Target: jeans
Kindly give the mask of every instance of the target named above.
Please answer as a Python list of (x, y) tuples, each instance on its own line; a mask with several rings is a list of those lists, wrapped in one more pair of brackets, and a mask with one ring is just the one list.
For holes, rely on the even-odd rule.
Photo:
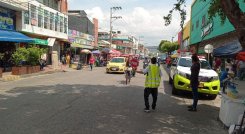
[(195, 110), (197, 108), (198, 98), (198, 86), (192, 86), (193, 100), (193, 104), (192, 106)]
[(93, 68), (93, 64), (90, 63), (90, 67), (92, 71)]
[(149, 109), (149, 95), (151, 94), (153, 98), (152, 106), (153, 110), (156, 106), (157, 99), (158, 93), (158, 88), (145, 88), (144, 93), (144, 97), (145, 105), (146, 109)]

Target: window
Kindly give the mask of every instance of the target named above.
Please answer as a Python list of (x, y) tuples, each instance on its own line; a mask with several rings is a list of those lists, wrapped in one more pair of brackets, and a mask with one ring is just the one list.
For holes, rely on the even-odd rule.
[(206, 18), (205, 14), (202, 18), (202, 27), (205, 26), (206, 22)]
[(49, 29), (50, 24), (49, 23), (50, 19), (49, 12), (46, 10), (44, 10), (44, 27), (45, 29)]
[(64, 19), (61, 15), (60, 17), (60, 32), (63, 32), (64, 28)]
[(50, 30), (54, 30), (54, 13), (51, 13), (50, 11)]
[(36, 6), (32, 5), (31, 6), (31, 24), (36, 26), (37, 24), (37, 11)]
[(40, 6), (38, 9), (38, 27), (41, 27), (42, 29), (43, 25), (43, 17), (44, 15), (43, 10)]
[(55, 17), (55, 31), (59, 31), (58, 32), (60, 31), (60, 18), (58, 14), (56, 14)]
[(199, 26), (199, 20), (197, 20), (196, 23), (196, 28), (200, 27)]
[(64, 18), (64, 33), (67, 33), (67, 29), (68, 23), (67, 25), (68, 21), (67, 23), (67, 18)]
[(29, 19), (30, 21), (29, 16), (29, 11), (25, 11), (24, 14), (24, 24), (29, 24)]

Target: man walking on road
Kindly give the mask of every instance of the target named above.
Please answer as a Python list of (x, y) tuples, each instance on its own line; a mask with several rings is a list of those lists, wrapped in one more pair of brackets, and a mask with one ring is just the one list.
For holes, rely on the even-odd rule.
[(152, 106), (152, 110), (154, 110), (156, 109), (156, 105), (158, 93), (158, 88), (160, 84), (162, 73), (160, 67), (156, 65), (157, 61), (157, 60), (154, 56), (151, 60), (151, 65), (150, 65), (145, 69), (142, 71), (137, 71), (135, 72), (140, 73), (146, 75), (145, 84), (144, 95), (145, 107), (144, 111), (146, 112), (150, 112), (149, 99), (149, 95), (151, 94), (153, 98)]
[(193, 54), (192, 57), (191, 75), (190, 85), (192, 89), (193, 95), (193, 105), (187, 107), (189, 108), (188, 111), (195, 111), (193, 112), (197, 111), (198, 95), (198, 89), (199, 83), (198, 79), (200, 70), (200, 66), (199, 59), (196, 54)]

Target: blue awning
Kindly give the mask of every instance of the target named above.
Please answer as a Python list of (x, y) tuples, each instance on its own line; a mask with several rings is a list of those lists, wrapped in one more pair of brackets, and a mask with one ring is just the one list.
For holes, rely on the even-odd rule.
[(0, 41), (11, 42), (22, 43), (20, 42), (25, 43), (32, 42), (35, 40), (21, 33), (13, 31), (1, 30), (0, 31)]
[(242, 48), (240, 42), (238, 40), (234, 40), (234, 41), (229, 42), (218, 48), (214, 49), (213, 54), (215, 57), (231, 57), (240, 52), (241, 50), (242, 52)]

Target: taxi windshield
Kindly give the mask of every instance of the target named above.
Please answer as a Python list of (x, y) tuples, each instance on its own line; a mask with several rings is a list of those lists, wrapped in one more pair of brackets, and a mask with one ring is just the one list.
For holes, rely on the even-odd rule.
[(114, 58), (110, 61), (113, 63), (123, 63), (124, 61), (124, 59), (122, 58)]
[[(192, 63), (191, 59), (184, 58), (180, 58), (178, 64), (179, 66), (186, 67), (191, 67), (192, 65)], [(211, 68), (208, 62), (204, 60), (200, 60), (201, 68), (202, 69), (211, 69)]]

